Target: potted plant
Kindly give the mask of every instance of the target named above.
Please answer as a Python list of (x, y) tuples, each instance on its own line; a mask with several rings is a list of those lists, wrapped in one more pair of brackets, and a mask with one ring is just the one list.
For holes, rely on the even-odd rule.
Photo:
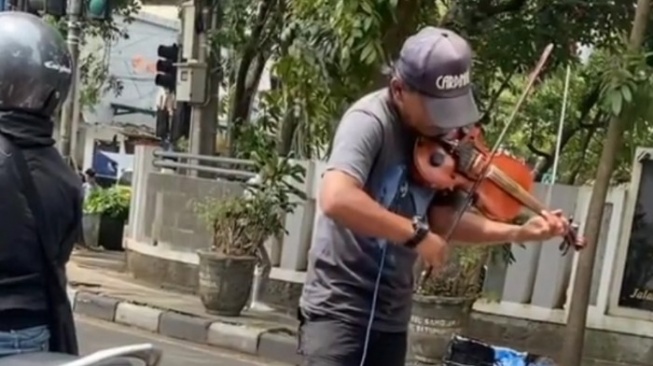
[(291, 213), (298, 203), (297, 198), (304, 199), (304, 193), (297, 190), (292, 183), (303, 180), (304, 168), (294, 164), (287, 158), (281, 158), (273, 153), (264, 156), (258, 155), (256, 160), (260, 176), (259, 182), (246, 185), (244, 195), (228, 198), (209, 198), (196, 205), (196, 211), (207, 224), (212, 232), (212, 242), (209, 249), (199, 251), (199, 283), (198, 290), (203, 304), (208, 312), (226, 316), (238, 316), (246, 305), (251, 292), (258, 251), (263, 249), (263, 242), (271, 236), (284, 232), (284, 218), (286, 213)]
[[(447, 265), (429, 277), (421, 287), (416, 288), (413, 297), (413, 309), (409, 327), (411, 335), (410, 352), (413, 358), (419, 363), (432, 364), (441, 364), (447, 352), (451, 340), (455, 335), (464, 334), (468, 323), (473, 305), (482, 295), (485, 276), (485, 266), (490, 261), (499, 259), (509, 263), (514, 260), (511, 251), (511, 243), (506, 243), (500, 246), (489, 247), (485, 246), (477, 246), (455, 245)], [(514, 222), (523, 222), (526, 217), (521, 216)]]
[(410, 346), (412, 355), (416, 361), (428, 364), (439, 364), (445, 355), (452, 336), (464, 332), (473, 304), (480, 294), (482, 287), (480, 279), (485, 258), (487, 258), (488, 248), (465, 246), (456, 246), (446, 267), (431, 275), (413, 294), (413, 308), (410, 323), (411, 339)]
[[(129, 214), (131, 195), (130, 187), (113, 186), (109, 188), (99, 188), (93, 191), (84, 203), (84, 213), (86, 217), (85, 230), (84, 234), (86, 244), (93, 247), (93, 243), (108, 250), (122, 250), (124, 227)], [(93, 223), (93, 216), (97, 223), (96, 232)]]

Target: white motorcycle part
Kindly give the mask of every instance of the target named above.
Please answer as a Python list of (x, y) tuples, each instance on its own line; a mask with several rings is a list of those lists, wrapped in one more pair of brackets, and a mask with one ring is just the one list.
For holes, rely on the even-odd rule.
[(159, 366), (162, 356), (162, 351), (151, 344), (138, 344), (111, 348), (99, 351), (86, 356), (73, 356), (64, 354), (52, 353), (30, 353), (11, 356), (0, 358), (0, 366), (138, 366), (142, 365), (147, 366)]

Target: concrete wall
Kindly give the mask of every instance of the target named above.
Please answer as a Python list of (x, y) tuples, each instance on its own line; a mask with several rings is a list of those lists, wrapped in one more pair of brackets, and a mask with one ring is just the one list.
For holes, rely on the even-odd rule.
[[(142, 244), (161, 246), (183, 253), (194, 253), (198, 249), (208, 247), (211, 238), (206, 230), (206, 225), (194, 211), (193, 206), (207, 197), (224, 197), (242, 194), (244, 187), (239, 183), (217, 179), (206, 179), (159, 172), (152, 167), (154, 147), (137, 146), (134, 167), (132, 209), (130, 213), (129, 237)], [(315, 164), (308, 162), (302, 162), (308, 173), (304, 183), (296, 187), (308, 193), (308, 200), (300, 203), (295, 212), (285, 218), (287, 231), (281, 243), (269, 242), (268, 249), (271, 255), (272, 262), (280, 268), (291, 272), (304, 271), (307, 265), (307, 254), (311, 239), (315, 208), (314, 187)], [(303, 275), (295, 277), (295, 282), (303, 282)]]
[(162, 242), (174, 245), (177, 250), (185, 252), (195, 252), (200, 249), (206, 249), (211, 244), (211, 236), (204, 221), (198, 218), (194, 206), (208, 196), (217, 197), (225, 197), (242, 194), (243, 186), (237, 183), (224, 181), (223, 182), (164, 173), (151, 173), (147, 180), (146, 203), (143, 219), (144, 230), (136, 235), (136, 239), (142, 242)]
[(160, 245), (182, 253), (194, 253), (200, 249), (208, 248), (211, 242), (211, 236), (207, 228), (207, 223), (200, 218), (196, 211), (196, 205), (204, 201), (205, 197), (226, 197), (243, 194), (244, 186), (237, 182), (191, 177), (158, 170), (153, 167), (154, 158), (153, 153), (157, 148), (153, 146), (137, 146), (134, 162), (134, 166), (132, 208), (129, 219), (129, 237), (134, 240), (145, 245), (158, 246)]

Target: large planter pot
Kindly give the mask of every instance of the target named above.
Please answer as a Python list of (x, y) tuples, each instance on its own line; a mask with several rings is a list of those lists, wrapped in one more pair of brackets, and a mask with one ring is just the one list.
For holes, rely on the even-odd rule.
[(410, 335), (410, 352), (414, 360), (422, 364), (431, 365), (442, 365), (442, 360), (447, 351), (449, 343), (454, 335), (463, 333), (469, 320), (471, 309), (475, 299), (465, 298), (454, 298), (434, 296), (415, 295), (413, 297), (413, 309), (409, 325)]
[(100, 220), (101, 216), (97, 214), (84, 214), (82, 219), (83, 235), (81, 239), (83, 241), (83, 245), (88, 248), (95, 249), (99, 249), (99, 234)]
[(102, 215), (99, 222), (98, 239), (98, 245), (108, 250), (119, 251), (123, 250), (123, 238), (125, 221), (121, 219), (117, 219), (106, 215)]
[(257, 257), (232, 257), (209, 251), (199, 251), (199, 284), (198, 291), (202, 302), (207, 312), (225, 316), (239, 316), (246, 305), (250, 296)]

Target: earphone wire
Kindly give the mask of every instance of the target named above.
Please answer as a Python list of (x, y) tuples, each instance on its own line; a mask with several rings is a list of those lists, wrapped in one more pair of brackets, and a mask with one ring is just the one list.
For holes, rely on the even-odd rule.
[(370, 311), (370, 315), (366, 329), (365, 340), (364, 340), (362, 356), (360, 362), (360, 366), (364, 366), (367, 356), (373, 324), (375, 316), (378, 297), (380, 287), (380, 283), (384, 267), (386, 257), (387, 243), (382, 243), (381, 257), (379, 263), (379, 270), (376, 279), (373, 293), (371, 306)]

